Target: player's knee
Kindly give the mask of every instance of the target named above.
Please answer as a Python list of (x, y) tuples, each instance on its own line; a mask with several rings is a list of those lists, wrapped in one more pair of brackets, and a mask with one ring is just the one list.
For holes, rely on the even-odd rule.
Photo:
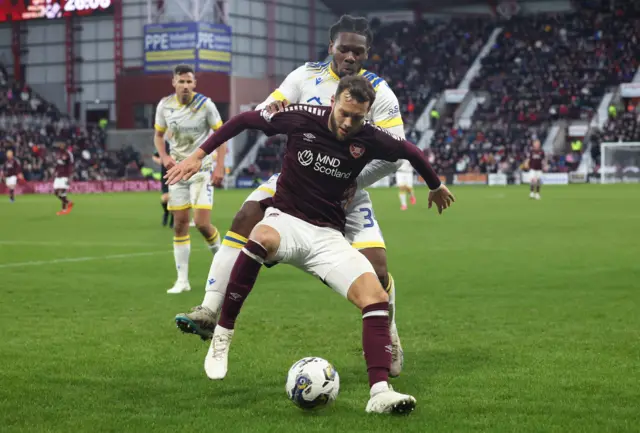
[(384, 302), (389, 302), (389, 295), (387, 294), (374, 274), (368, 272), (368, 273), (363, 274), (353, 282), (347, 294), (347, 298), (360, 309), (362, 309), (369, 305)]
[(253, 229), (260, 220), (265, 216), (259, 202), (248, 201), (244, 203), (241, 209), (238, 211), (233, 220), (230, 230), (231, 231), (245, 237), (249, 237)]
[(196, 221), (198, 220), (194, 221), (197, 229), (203, 236), (207, 237), (209, 236), (212, 229), (212, 224), (208, 221)]
[(249, 238), (253, 241), (258, 243), (264, 247), (267, 251), (267, 257), (272, 257), (277, 251), (279, 247), (280, 243), (280, 236), (278, 232), (273, 228), (269, 226), (265, 225), (258, 225), (253, 228), (250, 234)]

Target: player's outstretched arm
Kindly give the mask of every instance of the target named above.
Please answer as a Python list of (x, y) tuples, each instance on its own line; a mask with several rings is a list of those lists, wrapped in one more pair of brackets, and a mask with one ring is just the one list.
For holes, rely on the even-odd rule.
[(286, 133), (286, 131), (280, 129), (272, 122), (266, 120), (261, 111), (255, 111), (251, 110), (237, 115), (233, 117), (218, 129), (214, 134), (210, 135), (204, 143), (199, 147), (208, 155), (224, 143), (247, 129), (253, 129), (260, 130), (268, 134)]
[(271, 135), (279, 133), (287, 133), (286, 127), (278, 127), (278, 124), (286, 125), (286, 122), (270, 122), (265, 119), (260, 111), (248, 111), (235, 116), (219, 128), (214, 134), (210, 135), (204, 143), (191, 155), (167, 171), (165, 177), (169, 185), (175, 184), (181, 180), (188, 180), (199, 171), (202, 164), (202, 159), (207, 155), (211, 153), (229, 140), (247, 129), (257, 129)]

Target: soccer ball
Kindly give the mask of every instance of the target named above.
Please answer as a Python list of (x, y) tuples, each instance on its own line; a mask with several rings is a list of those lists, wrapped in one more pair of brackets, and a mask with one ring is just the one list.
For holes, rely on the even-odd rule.
[(289, 398), (295, 405), (302, 409), (307, 410), (319, 409), (327, 406), (337, 398), (339, 391), (340, 382), (338, 372), (329, 362), (324, 359), (316, 357), (306, 357), (293, 364), (288, 373), (286, 385), (286, 391)]

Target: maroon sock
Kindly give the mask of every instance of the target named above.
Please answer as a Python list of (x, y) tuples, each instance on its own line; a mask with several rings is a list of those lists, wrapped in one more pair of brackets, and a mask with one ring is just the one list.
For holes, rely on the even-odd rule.
[(389, 302), (382, 302), (367, 306), (362, 310), (363, 316), (363, 346), (368, 373), (370, 386), (382, 381), (386, 382), (388, 379), (392, 358), (391, 339), (389, 328)]
[(222, 307), (218, 324), (224, 328), (229, 329), (234, 329), (236, 319), (244, 302), (251, 291), (255, 283), (262, 264), (267, 255), (267, 251), (263, 246), (256, 242), (249, 240), (245, 245), (234, 265), (230, 276), (230, 280)]

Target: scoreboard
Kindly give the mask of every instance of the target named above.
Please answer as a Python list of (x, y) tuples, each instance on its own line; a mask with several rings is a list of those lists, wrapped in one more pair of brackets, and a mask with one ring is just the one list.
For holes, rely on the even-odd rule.
[(0, 0), (0, 22), (13, 21), (20, 21), (36, 19), (57, 19), (69, 16), (90, 16), (106, 12), (112, 12), (114, 0)]

